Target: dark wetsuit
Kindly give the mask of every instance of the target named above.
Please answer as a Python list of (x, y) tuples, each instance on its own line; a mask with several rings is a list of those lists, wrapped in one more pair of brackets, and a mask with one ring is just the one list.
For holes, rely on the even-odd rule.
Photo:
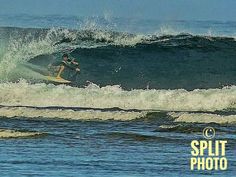
[(71, 69), (75, 69), (78, 68), (79, 65), (72, 62), (74, 62), (74, 59), (69, 59), (66, 61), (63, 60), (63, 62), (62, 60), (60, 64)]
[(70, 57), (67, 61), (63, 60), (64, 61), (61, 61), (60, 65), (62, 65), (66, 68), (65, 69), (63, 73), (63, 77), (64, 77), (71, 80), (75, 79), (78, 73), (76, 70), (77, 67), (78, 69), (79, 65), (74, 63), (74, 59), (70, 59)]
[(67, 58), (69, 59), (66, 62), (65, 60), (54, 62), (49, 68), (49, 69), (52, 73), (52, 75), (55, 75), (56, 72), (57, 74), (60, 68), (60, 66), (64, 66), (65, 68), (62, 74), (62, 77), (66, 79), (71, 79), (69, 80), (75, 79), (78, 73), (76, 70), (76, 68), (79, 68), (79, 65), (75, 63), (74, 64), (74, 59)]

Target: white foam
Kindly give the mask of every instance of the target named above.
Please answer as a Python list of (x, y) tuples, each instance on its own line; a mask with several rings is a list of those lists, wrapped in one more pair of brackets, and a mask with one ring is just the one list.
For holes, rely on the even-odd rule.
[(159, 36), (168, 35), (177, 35), (183, 33), (188, 33), (187, 31), (181, 30), (181, 31), (176, 29), (176, 28), (171, 27), (173, 26), (166, 25), (162, 25), (159, 30), (155, 32), (155, 35)]
[(23, 106), (33, 106), (37, 107), (44, 106), (77, 107), (104, 108), (109, 108), (118, 107), (122, 109), (156, 110), (177, 111), (211, 111), (227, 109), (231, 108), (236, 109), (236, 86), (229, 87), (225, 87), (221, 89), (198, 89), (191, 91), (187, 91), (183, 89), (171, 90), (143, 90), (139, 89), (128, 91), (124, 90), (118, 86), (111, 86), (101, 87), (91, 84), (85, 88), (79, 88), (62, 85), (57, 86), (50, 84), (48, 85), (44, 83), (38, 84), (30, 84), (23, 80), (18, 83), (4, 83), (0, 84), (0, 105)]
[(37, 56), (45, 54), (50, 54), (58, 50), (53, 44), (59, 40), (63, 38), (75, 38), (74, 33), (70, 33), (69, 30), (65, 29), (57, 29), (53, 28), (46, 33), (48, 34), (41, 34), (43, 35), (36, 38), (30, 33), (24, 36), (19, 35), (21, 34), (11, 36), (5, 49), (1, 55), (0, 62), (0, 79), (2, 80), (6, 80), (11, 79), (12, 75), (16, 75), (17, 74), (12, 71), (16, 71), (16, 68), (21, 64), (25, 63), (31, 59)]
[(163, 129), (172, 129), (177, 127), (179, 125), (160, 125), (159, 127)]
[(175, 119), (175, 122), (181, 122), (198, 123), (219, 123), (217, 124), (229, 123), (231, 124), (236, 123), (236, 115), (222, 115), (207, 113), (190, 113), (183, 112), (179, 113), (169, 113), (169, 115)]
[(43, 133), (35, 132), (25, 132), (13, 130), (5, 129), (0, 129), (0, 138), (16, 138), (29, 137), (33, 137), (43, 135)]
[(138, 112), (128, 111), (130, 112), (122, 111), (108, 111), (106, 112), (98, 110), (81, 110), (77, 111), (69, 109), (63, 109), (65, 110), (59, 109), (38, 109), (34, 108), (18, 107), (10, 108), (12, 107), (3, 107), (1, 108), (0, 109), (0, 114), (1, 116), (11, 118), (15, 117), (22, 118), (20, 117), (35, 118), (57, 118), (61, 119), (82, 120), (93, 120), (97, 119), (102, 120), (120, 120), (124, 121), (131, 120), (144, 117), (146, 114), (146, 112)]
[[(85, 45), (86, 48), (90, 48), (107, 45), (110, 44), (118, 46), (134, 46), (137, 44), (142, 42), (147, 36), (139, 34), (133, 35), (131, 35), (127, 33), (119, 33), (115, 34), (110, 31), (100, 30), (94, 30), (89, 32), (93, 33), (92, 34), (92, 38), (97, 41), (103, 41), (100, 45), (97, 43), (93, 44)], [(80, 47), (82, 47), (81, 44)]]

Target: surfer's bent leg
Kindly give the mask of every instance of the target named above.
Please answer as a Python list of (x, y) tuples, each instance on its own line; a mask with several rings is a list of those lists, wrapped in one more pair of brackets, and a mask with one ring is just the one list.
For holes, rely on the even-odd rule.
[(64, 65), (61, 65), (60, 69), (57, 75), (57, 78), (61, 78), (61, 73), (64, 71), (65, 67)]

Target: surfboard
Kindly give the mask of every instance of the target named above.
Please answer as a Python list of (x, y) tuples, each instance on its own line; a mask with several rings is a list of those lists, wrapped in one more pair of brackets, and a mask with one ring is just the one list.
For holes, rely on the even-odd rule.
[(71, 83), (71, 81), (61, 78), (54, 77), (50, 76), (46, 76), (46, 79), (53, 82), (62, 83), (62, 84), (65, 83), (63, 84), (70, 83)]

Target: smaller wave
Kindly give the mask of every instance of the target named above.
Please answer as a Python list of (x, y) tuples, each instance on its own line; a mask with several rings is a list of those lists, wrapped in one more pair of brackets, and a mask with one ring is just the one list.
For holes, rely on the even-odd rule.
[(235, 125), (233, 124), (226, 124), (226, 126), (225, 126), (221, 124), (211, 123), (207, 125), (204, 123), (189, 123), (177, 122), (177, 124), (172, 122), (170, 123), (172, 124), (165, 124), (158, 127), (155, 131), (156, 132), (170, 132), (187, 133), (193, 133), (196, 135), (202, 135), (202, 133), (204, 129), (206, 126), (210, 126), (214, 127), (214, 129), (219, 133), (220, 131), (220, 134), (230, 133), (232, 134), (236, 133), (235, 129)]
[(158, 90), (154, 89), (150, 90), (135, 89), (130, 91), (124, 90), (119, 86), (110, 86), (100, 87), (94, 84), (90, 84), (84, 88), (80, 88), (63, 85), (56, 86), (52, 84), (48, 84), (43, 83), (37, 84), (28, 84), (24, 79), (17, 83), (4, 83), (0, 84), (0, 104), (4, 106), (33, 106), (38, 107), (42, 106), (47, 107), (51, 106), (68, 107), (108, 108), (114, 108), (116, 107), (125, 110), (133, 109), (151, 111), (151, 110), (158, 111), (211, 111), (231, 109), (236, 109), (236, 86), (229, 87), (225, 87), (221, 89), (196, 89), (192, 91), (188, 91), (183, 89), (167, 90)]
[(112, 132), (104, 134), (104, 136), (108, 136), (109, 138), (122, 140), (125, 141), (137, 141), (141, 142), (146, 141), (156, 141), (160, 143), (160, 142), (177, 143), (178, 143), (179, 140), (175, 138), (166, 137), (162, 136), (158, 136), (154, 134), (150, 135), (147, 135), (134, 132)]
[(192, 113), (182, 112), (178, 113), (172, 112), (171, 113), (167, 114), (175, 119), (174, 122), (178, 122), (195, 123), (209, 123), (226, 124), (235, 124), (236, 122), (236, 115), (221, 115), (210, 113)]
[(154, 131), (159, 132), (173, 132), (188, 133), (202, 132), (203, 127), (202, 129), (202, 127), (197, 125), (181, 124), (173, 125), (173, 121), (171, 125), (161, 125)]
[(4, 107), (0, 108), (0, 115), (4, 117), (11, 118), (40, 118), (55, 119), (59, 119), (80, 120), (117, 120), (126, 121), (135, 119), (145, 117), (146, 113), (147, 112), (123, 111), (111, 111), (91, 110), (93, 109), (87, 110), (77, 110), (67, 109), (42, 109), (22, 107)]
[(37, 132), (23, 131), (11, 130), (7, 129), (0, 129), (0, 138), (23, 138), (36, 137), (41, 136), (46, 134), (44, 133)]

